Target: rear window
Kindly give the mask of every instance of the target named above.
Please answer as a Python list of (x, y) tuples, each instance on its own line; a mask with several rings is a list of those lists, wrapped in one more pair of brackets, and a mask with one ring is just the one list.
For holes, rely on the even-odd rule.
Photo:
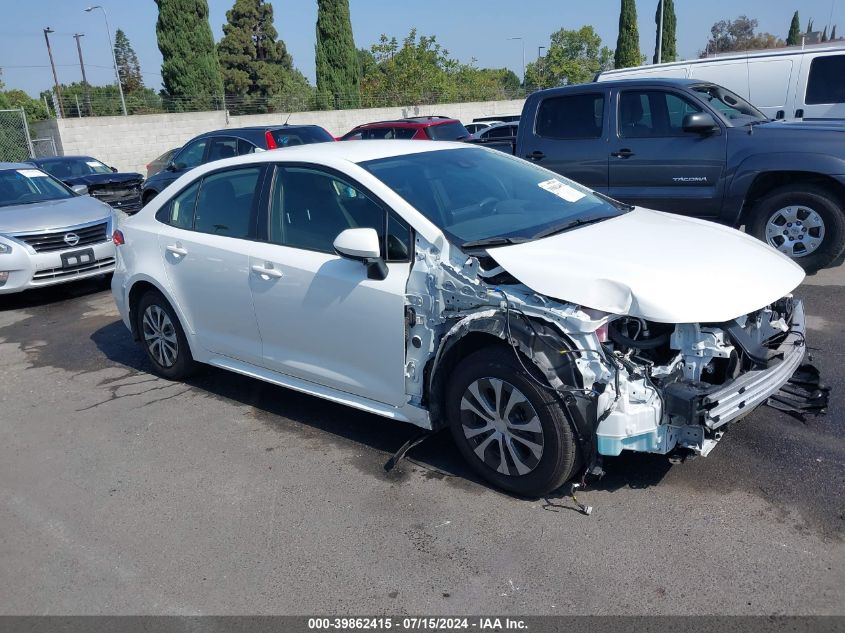
[(845, 103), (845, 83), (843, 79), (845, 75), (845, 55), (834, 55), (836, 56), (816, 57), (811, 63), (805, 99), (806, 105), (819, 104)]
[(307, 144), (334, 141), (334, 139), (327, 131), (320, 127), (314, 126), (315, 127), (302, 128), (278, 129), (270, 131), (278, 147), (284, 147)]
[(440, 140), (449, 141), (467, 138), (470, 134), (462, 124), (458, 122), (448, 123), (430, 126), (426, 128), (426, 132), (429, 138), (433, 140)]
[(598, 138), (602, 136), (602, 129), (604, 105), (604, 97), (602, 93), (559, 96), (547, 98), (542, 101), (538, 109), (535, 131), (538, 136), (549, 138), (561, 139)]

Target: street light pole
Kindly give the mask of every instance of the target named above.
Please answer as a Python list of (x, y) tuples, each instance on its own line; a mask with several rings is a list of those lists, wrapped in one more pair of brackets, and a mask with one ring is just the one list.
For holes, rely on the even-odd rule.
[(120, 96), (123, 115), (126, 116), (127, 112), (122, 85), (117, 67), (115, 55), (106, 11), (101, 5), (93, 5), (83, 10), (86, 12), (90, 12), (96, 9), (100, 9), (103, 13), (106, 26), (109, 44), (113, 61), (113, 66)]
[(508, 40), (517, 40), (521, 41), (522, 51), (522, 77), (523, 91), (526, 88), (525, 83), (525, 56), (524, 37), (509, 37)]
[(59, 109), (59, 114), (63, 119), (64, 113), (60, 84), (59, 83), (49, 40), (49, 33), (55, 32), (49, 27), (43, 29), (46, 45), (54, 79), (55, 88)]

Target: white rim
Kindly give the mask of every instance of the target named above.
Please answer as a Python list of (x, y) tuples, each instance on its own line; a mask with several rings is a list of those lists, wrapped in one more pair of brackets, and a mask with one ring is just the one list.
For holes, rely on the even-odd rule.
[(148, 350), (157, 363), (163, 367), (169, 368), (174, 365), (178, 357), (178, 342), (174, 325), (165, 311), (157, 305), (151, 305), (145, 310), (142, 321), (143, 336)]
[(822, 217), (814, 210), (803, 205), (792, 205), (780, 209), (770, 216), (766, 226), (766, 239), (770, 245), (792, 258), (799, 258), (809, 255), (817, 250), (822, 244), (825, 234), (825, 226)]

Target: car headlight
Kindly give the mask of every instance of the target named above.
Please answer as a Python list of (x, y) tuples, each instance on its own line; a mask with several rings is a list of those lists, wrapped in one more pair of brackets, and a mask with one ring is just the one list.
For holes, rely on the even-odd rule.
[(0, 242), (0, 254), (7, 254), (11, 253), (12, 249), (12, 247), (6, 243)]

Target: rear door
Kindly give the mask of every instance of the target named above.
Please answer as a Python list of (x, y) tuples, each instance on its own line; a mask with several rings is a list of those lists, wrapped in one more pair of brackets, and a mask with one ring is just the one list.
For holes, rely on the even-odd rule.
[(212, 172), (182, 191), (160, 210), (156, 217), (163, 223), (158, 235), (159, 247), (173, 296), (179, 305), (200, 345), (208, 352), (256, 364), (260, 363), (260, 341), (250, 292), (249, 253), (253, 240), (264, 166), (246, 166)]
[[(794, 117), (809, 120), (845, 119), (845, 53), (827, 55), (818, 55), (811, 59), (805, 58), (802, 64), (799, 87), (798, 102), (803, 96), (803, 104), (797, 103)], [(801, 95), (801, 86), (805, 87)]]
[(682, 125), (684, 115), (705, 110), (698, 104), (678, 91), (648, 88), (614, 91), (616, 126), (609, 143), (609, 195), (620, 200), (653, 209), (709, 218), (718, 215), (723, 191), (723, 174), (726, 157), (727, 136), (721, 122), (718, 132), (708, 135), (684, 132)]
[(608, 152), (605, 138), (606, 118), (606, 99), (603, 90), (581, 94), (549, 96), (541, 100), (537, 108), (535, 121), (525, 121), (520, 126), (518, 147), (522, 157), (598, 191), (606, 192), (608, 187)]

